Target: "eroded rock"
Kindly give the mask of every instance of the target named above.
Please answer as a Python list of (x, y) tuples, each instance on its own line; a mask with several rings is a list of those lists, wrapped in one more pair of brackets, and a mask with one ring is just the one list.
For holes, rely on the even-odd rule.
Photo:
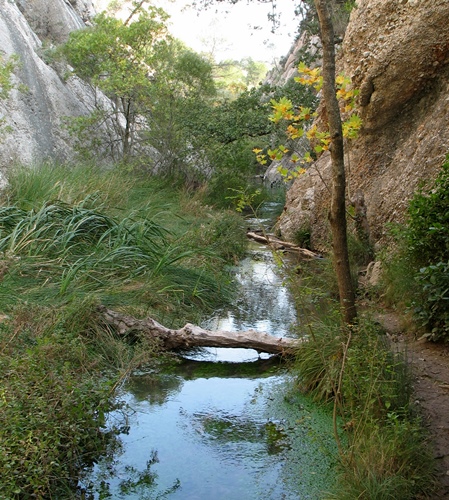
[[(360, 106), (364, 127), (358, 139), (348, 145), (348, 198), (359, 189), (364, 193), (371, 234), (374, 242), (383, 243), (388, 237), (387, 223), (403, 221), (409, 200), (421, 181), (435, 177), (449, 149), (449, 64), (449, 2), (442, 0), (427, 2), (404, 1), (400, 3), (387, 0), (360, 0), (352, 13), (338, 61), (339, 70), (350, 76), (357, 87), (361, 89)], [(311, 170), (305, 176), (295, 181), (288, 194), (286, 208), (279, 225), (283, 237), (289, 239), (304, 218), (312, 222), (312, 243), (322, 252), (321, 245), (327, 245), (329, 237), (327, 218), (330, 196), (320, 177)], [(329, 168), (330, 158), (324, 157), (316, 164), (325, 178)], [(311, 200), (307, 202), (307, 210), (303, 212), (304, 200)]]
[(3, 57), (18, 56), (19, 65), (13, 76), (15, 87), (7, 100), (0, 100), (0, 117), (4, 119), (11, 132), (2, 134), (0, 152), (0, 171), (17, 162), (32, 165), (47, 159), (65, 160), (73, 156), (73, 142), (70, 138), (64, 125), (65, 118), (88, 113), (94, 98), (91, 89), (77, 78), (71, 78), (66, 81), (49, 65), (43, 59), (43, 42), (63, 41), (71, 30), (83, 27), (83, 15), (87, 15), (93, 9), (90, 0), (75, 0), (70, 3), (60, 0), (22, 0), (18, 2), (7, 0), (0, 0), (0, 45)]

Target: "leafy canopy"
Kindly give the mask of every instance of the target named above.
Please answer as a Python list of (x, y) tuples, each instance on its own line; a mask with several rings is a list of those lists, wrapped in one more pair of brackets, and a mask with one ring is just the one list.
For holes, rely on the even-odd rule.
[[(260, 147), (253, 150), (259, 163), (266, 164), (268, 160), (279, 161), (295, 147), (295, 140), (305, 137), (313, 144), (313, 154), (318, 155), (329, 149), (331, 138), (328, 130), (319, 130), (316, 124), (309, 126), (309, 122), (318, 115), (308, 106), (294, 106), (293, 102), (288, 97), (283, 97), (271, 100), (272, 112), (269, 119), (276, 124), (285, 123), (285, 130), (289, 146), (280, 145), (272, 149), (268, 149), (266, 155)], [(336, 79), (336, 94), (340, 104), (340, 110), (344, 118), (342, 124), (344, 137), (350, 139), (357, 138), (362, 122), (360, 117), (357, 113), (356, 106), (357, 89), (352, 88), (350, 79), (344, 75), (338, 75)], [(317, 92), (322, 91), (323, 79), (320, 67), (310, 68), (302, 62), (298, 66), (299, 76), (294, 78), (295, 82), (299, 83), (304, 86), (311, 87)], [(308, 151), (302, 157), (294, 150), (290, 157), (291, 164), (303, 165), (313, 161), (312, 153)], [(304, 172), (304, 168), (300, 166), (293, 171), (283, 167), (279, 167), (279, 172), (289, 180)]]
[(143, 2), (138, 2), (131, 16), (125, 22), (102, 14), (96, 17), (92, 27), (72, 33), (62, 51), (73, 68), (74, 73), (105, 93), (111, 100), (110, 104), (98, 98), (91, 116), (83, 116), (71, 121), (68, 128), (78, 139), (78, 147), (80, 154), (89, 156), (92, 151), (101, 149), (115, 159), (128, 159), (149, 147), (159, 152), (158, 167), (172, 172), (183, 155), (182, 151), (187, 151), (187, 140), (182, 122), (186, 107), (191, 107), (191, 101), (213, 96), (215, 92), (211, 66), (209, 62), (169, 35), (165, 22), (169, 17), (162, 9), (142, 6)]
[(102, 13), (94, 18), (92, 27), (72, 32), (63, 50), (74, 71), (77, 75), (103, 90), (108, 95), (112, 95), (123, 98), (134, 97), (141, 92), (151, 84), (151, 78), (156, 72), (161, 61), (161, 54), (166, 48), (169, 38), (165, 22), (169, 16), (161, 9), (150, 7), (140, 11), (138, 19), (127, 24), (120, 20), (110, 17)]

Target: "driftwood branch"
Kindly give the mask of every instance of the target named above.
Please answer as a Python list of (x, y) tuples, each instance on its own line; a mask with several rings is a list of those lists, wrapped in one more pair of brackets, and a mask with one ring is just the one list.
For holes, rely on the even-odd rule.
[(298, 246), (293, 243), (287, 242), (279, 239), (272, 235), (266, 234), (261, 234), (257, 232), (251, 231), (246, 232), (247, 237), (253, 240), (264, 244), (269, 245), (276, 250), (283, 250), (295, 253), (296, 254), (305, 259), (314, 259), (321, 258), (322, 256), (312, 251)]
[(101, 305), (99, 312), (104, 322), (113, 328), (119, 335), (130, 336), (138, 333), (150, 336), (161, 343), (162, 347), (169, 350), (177, 350), (201, 347), (249, 348), (261, 352), (283, 355), (292, 354), (299, 345), (300, 340), (289, 338), (280, 338), (252, 330), (238, 332), (218, 331), (210, 331), (188, 323), (181, 329), (169, 329), (150, 318), (140, 320), (106, 308)]

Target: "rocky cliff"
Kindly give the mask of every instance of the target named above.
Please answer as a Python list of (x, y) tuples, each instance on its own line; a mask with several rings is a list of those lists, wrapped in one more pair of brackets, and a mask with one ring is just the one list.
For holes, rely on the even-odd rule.
[(19, 57), (19, 65), (12, 77), (16, 86), (7, 100), (0, 101), (0, 114), (11, 131), (0, 136), (0, 172), (15, 162), (31, 164), (50, 158), (57, 159), (68, 159), (73, 154), (71, 143), (63, 125), (63, 119), (67, 116), (76, 116), (87, 112), (91, 96), (88, 88), (80, 81), (74, 78), (64, 81), (58, 73), (44, 61), (45, 47), (55, 42), (59, 43), (65, 40), (71, 30), (82, 28), (94, 11), (90, 0), (16, 0), (0, 0), (0, 52), (4, 58), (14, 54)]
[[(373, 241), (382, 243), (385, 239), (387, 222), (402, 222), (410, 198), (422, 179), (434, 178), (449, 148), (449, 2), (442, 0), (427, 2), (416, 0), (358, 0), (356, 8), (352, 11), (350, 21), (338, 57), (338, 70), (350, 76), (355, 86), (360, 89), (359, 105), (364, 127), (358, 139), (348, 145), (348, 196), (352, 197), (357, 192), (363, 192)], [(312, 247), (323, 250), (329, 242), (327, 215), (330, 194), (323, 181), (330, 182), (330, 157), (325, 154), (308, 172), (295, 181), (288, 193), (285, 209), (279, 223), (279, 229), (285, 239), (293, 239), (298, 230), (311, 230)]]

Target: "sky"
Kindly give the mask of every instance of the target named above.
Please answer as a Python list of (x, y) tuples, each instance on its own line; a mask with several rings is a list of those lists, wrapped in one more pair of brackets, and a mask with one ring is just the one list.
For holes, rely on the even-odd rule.
[[(217, 3), (208, 9), (199, 11), (189, 7), (189, 0), (155, 0), (154, 4), (163, 8), (171, 17), (169, 21), (169, 29), (171, 33), (197, 52), (212, 53), (216, 62), (228, 59), (234, 59), (238, 60), (250, 57), (254, 60), (271, 64), (273, 60), (286, 56), (292, 45), (298, 22), (294, 15), (294, 0), (277, 0), (277, 11), (281, 13), (281, 24), (275, 34), (271, 33), (271, 24), (267, 17), (271, 9), (271, 4), (262, 4), (254, 0), (240, 0), (235, 6), (225, 2)], [(98, 12), (108, 4), (108, 0), (94, 0)], [(256, 25), (261, 29), (252, 29)]]
[[(213, 54), (217, 62), (223, 59), (241, 59), (249, 57), (255, 60), (270, 63), (273, 59), (286, 56), (293, 42), (298, 22), (294, 15), (294, 0), (277, 0), (277, 9), (281, 14), (281, 25), (275, 33), (271, 33), (271, 24), (267, 17), (271, 10), (271, 4), (261, 4), (255, 1), (241, 0), (236, 5), (218, 4), (200, 12), (193, 9), (183, 8), (188, 2), (184, 0), (177, 0), (173, 3), (166, 0), (163, 7), (171, 16), (171, 31), (173, 35), (182, 40), (191, 48), (198, 52), (208, 52), (213, 46)], [(256, 25), (260, 29), (253, 29)]]

